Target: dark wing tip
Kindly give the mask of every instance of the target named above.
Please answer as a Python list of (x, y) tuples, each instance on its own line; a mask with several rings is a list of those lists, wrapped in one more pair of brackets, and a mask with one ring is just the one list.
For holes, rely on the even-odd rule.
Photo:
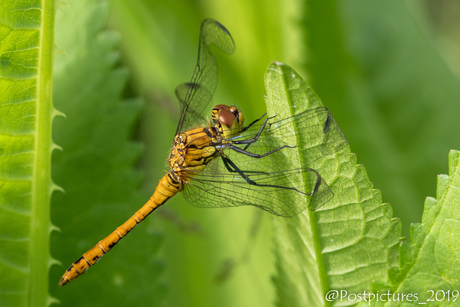
[(214, 20), (215, 24), (222, 30), (227, 34), (231, 36), (230, 32), (220, 23), (219, 22)]
[(208, 24), (214, 24), (218, 26), (220, 28), (225, 32), (230, 35), (230, 32), (219, 22), (212, 18), (207, 18), (203, 20), (201, 26), (202, 28)]
[[(223, 52), (229, 55), (235, 51), (235, 44), (232, 36), (228, 30), (222, 24), (215, 20), (211, 18), (206, 18), (208, 19), (204, 19), (201, 25), (201, 34), (200, 40), (203, 39), (203, 43), (207, 45), (215, 45)], [(208, 36), (208, 33), (214, 33), (212, 34)]]

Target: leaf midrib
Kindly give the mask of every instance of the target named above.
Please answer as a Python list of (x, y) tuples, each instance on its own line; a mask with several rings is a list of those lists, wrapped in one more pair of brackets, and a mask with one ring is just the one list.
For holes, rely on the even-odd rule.
[(51, 225), (50, 220), (50, 196), (52, 191), (51, 172), (51, 152), (53, 145), (51, 135), (52, 109), (52, 76), (54, 40), (54, 19), (55, 13), (53, 0), (44, 0), (41, 12), (40, 43), (38, 58), (37, 91), (35, 130), (35, 150), (32, 189), (31, 208), (32, 212), (30, 230), (29, 260), (30, 266), (30, 273), (28, 291), (28, 298), (29, 306), (46, 306), (48, 301), (48, 272), (51, 257), (49, 251)]

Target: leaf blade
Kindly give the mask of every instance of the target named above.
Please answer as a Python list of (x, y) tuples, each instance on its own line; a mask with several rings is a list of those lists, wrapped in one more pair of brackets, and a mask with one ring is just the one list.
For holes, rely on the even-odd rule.
[[(294, 303), (299, 306), (322, 306), (331, 302), (324, 302), (323, 295), (332, 289), (345, 290), (356, 293), (365, 289), (371, 289), (372, 279), (387, 279), (387, 262), (390, 256), (390, 249), (399, 243), (400, 225), (399, 220), (392, 220), (391, 207), (381, 204), (381, 196), (379, 191), (373, 190), (364, 168), (356, 165), (356, 156), (347, 148), (309, 163), (312, 149), (299, 149), (293, 165), (307, 166), (317, 170), (335, 194), (335, 198), (317, 211), (303, 212), (291, 220), (281, 219), (273, 219), (274, 224), (277, 230), (275, 239), (279, 249), (277, 253), (279, 274), (276, 280), (279, 306), (287, 306)], [(266, 73), (267, 107), (269, 114), (278, 114), (281, 118), (291, 116), (306, 109), (322, 107), (321, 101), (308, 84), (289, 66), (275, 62), (270, 65)], [(298, 131), (299, 138), (309, 131)], [(305, 272), (312, 265), (316, 269)]]
[(49, 216), (50, 206), (50, 196), (54, 186), (51, 180), (50, 158), (53, 145), (51, 137), (51, 124), (53, 116), (52, 95), (51, 97), (54, 37), (54, 0), (23, 3), (15, 1), (4, 1), (2, 5), (0, 27), (0, 90), (2, 94), (0, 100), (0, 215), (1, 259), (0, 270), (3, 277), (0, 281), (0, 305), (11, 306), (45, 306), (49, 301), (47, 285), (49, 264), (52, 260), (49, 251), (49, 232), (52, 227)]
[[(459, 163), (460, 151), (451, 150), (449, 154), (449, 176), (439, 176), (438, 183), (439, 192), (437, 196), (438, 200), (427, 198), (425, 205), (423, 217), (424, 224), (415, 224), (411, 226), (411, 240), (405, 240), (401, 246), (402, 263), (400, 269), (394, 268), (390, 277), (390, 288), (396, 293), (417, 293), (420, 302), (426, 302), (432, 295), (428, 290), (444, 292), (458, 290), (460, 283), (458, 277), (460, 273), (458, 266), (460, 260), (458, 232), (460, 228), (460, 210), (458, 205), (460, 198), (460, 170)], [(445, 299), (444, 303), (449, 304), (453, 301)], [(381, 289), (385, 287), (377, 287)]]

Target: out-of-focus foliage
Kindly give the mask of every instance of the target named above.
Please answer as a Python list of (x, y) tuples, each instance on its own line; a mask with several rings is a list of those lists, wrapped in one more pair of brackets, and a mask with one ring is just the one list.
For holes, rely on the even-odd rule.
[[(122, 306), (161, 306), (166, 293), (161, 283), (163, 268), (156, 255), (161, 244), (161, 237), (147, 226), (139, 227), (125, 240), (120, 243), (123, 248), (116, 247), (84, 275), (62, 288), (57, 285), (66, 269), (85, 252), (110, 233), (134, 213), (148, 199), (135, 195), (141, 179), (140, 173), (133, 170), (132, 166), (139, 155), (141, 147), (129, 140), (142, 104), (137, 100), (122, 100), (121, 96), (126, 85), (128, 77), (126, 68), (116, 68), (120, 55), (116, 48), (120, 38), (117, 34), (106, 30), (110, 1), (68, 1), (69, 6), (61, 7), (56, 16), (56, 45), (66, 52), (56, 57), (54, 75), (54, 104), (67, 117), (56, 119), (53, 129), (53, 138), (63, 149), (53, 155), (53, 178), (64, 189), (66, 193), (54, 193), (52, 200), (52, 221), (61, 228), (61, 233), (52, 233), (51, 254), (61, 261), (63, 266), (52, 266), (49, 286), (52, 295), (60, 300), (62, 306), (99, 306), (103, 305)], [(149, 285), (133, 282), (148, 276)]]

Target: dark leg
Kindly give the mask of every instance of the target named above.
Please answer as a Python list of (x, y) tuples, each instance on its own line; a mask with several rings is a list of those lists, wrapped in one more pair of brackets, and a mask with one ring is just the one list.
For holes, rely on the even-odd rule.
[(266, 113), (264, 113), (260, 118), (255, 120), (250, 124), (242, 129), (241, 132), (243, 132), (250, 128), (253, 125), (258, 122), (265, 116), (266, 116)]
[(227, 171), (231, 172), (235, 172), (235, 170), (230, 168), (230, 166), (227, 161), (230, 160), (226, 157), (223, 156), (221, 157), (225, 166), (227, 170)]
[(234, 144), (249, 144), (254, 143), (258, 139), (260, 135), (263, 131), (264, 130), (266, 125), (268, 121), (269, 120), (275, 117), (275, 116), (267, 118), (266, 118), (264, 122), (258, 132), (256, 136), (252, 139), (240, 141), (233, 141)]
[[(265, 119), (264, 123), (262, 125), (257, 134), (254, 138), (248, 140), (238, 141), (234, 141), (231, 143), (236, 144), (247, 144), (244, 149), (246, 151), (247, 149), (250, 145), (251, 144), (257, 141), (260, 135), (263, 131), (265, 128), (268, 121), (268, 120), (272, 119), (277, 116), (276, 115)], [(243, 130), (243, 131), (250, 127), (251, 125), (260, 120), (264, 117), (262, 115), (262, 117), (258, 119), (250, 125), (244, 129)], [(265, 117), (265, 114), (264, 115)]]
[(274, 185), (269, 185), (259, 184), (256, 182), (252, 180), (234, 164), (231, 160), (226, 157), (222, 157), (223, 160), (226, 165), (231, 166), (234, 170), (236, 172), (248, 183), (259, 187), (270, 187), (284, 189), (292, 190), (296, 191), (305, 195), (312, 195), (317, 192), (317, 191), (320, 181), (319, 177), (316, 184), (316, 185), (312, 193), (304, 193), (293, 187), (286, 187)]
[(252, 153), (245, 150), (247, 147), (251, 144), (247, 144), (249, 145), (247, 146), (243, 149), (240, 148), (232, 145), (229, 146), (229, 148), (235, 151), (246, 155), (255, 158), (261, 158), (267, 156), (284, 148), (295, 148), (298, 146), (292, 146), (284, 145), (278, 148), (266, 153), (262, 155)]
[[(232, 161), (227, 157), (221, 156), (222, 159), (225, 167), (227, 170), (227, 171), (232, 173), (237, 172), (235, 169), (232, 169), (228, 162), (228, 161)], [(265, 172), (255, 171), (244, 170), (240, 170), (241, 172), (246, 173), (264, 174), (266, 174)]]
[(236, 172), (250, 184), (258, 185), (255, 182), (250, 179), (228, 158), (224, 156), (222, 156), (224, 163), (229, 171), (232, 171), (228, 168), (231, 166), (232, 167), (234, 172)]

